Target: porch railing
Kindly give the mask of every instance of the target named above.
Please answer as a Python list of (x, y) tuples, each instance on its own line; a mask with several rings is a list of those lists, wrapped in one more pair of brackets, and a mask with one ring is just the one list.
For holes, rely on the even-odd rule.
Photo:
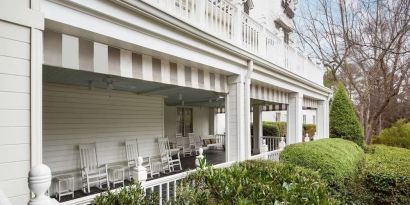
[[(321, 68), (297, 50), (284, 42), (283, 34), (278, 33), (274, 33), (252, 18), (242, 11), (239, 7), (226, 0), (141, 0), (185, 22), (214, 36), (239, 47), (279, 66), (319, 84), (322, 84), (322, 78), (317, 74), (323, 72)], [(126, 2), (133, 2), (129, 0)]]
[[(264, 139), (266, 144), (268, 147), (268, 151), (278, 150), (279, 148), (279, 144), (281, 140), (281, 137), (271, 136), (263, 136), (262, 138)], [(285, 143), (286, 142), (286, 138), (284, 138)]]
[(250, 160), (257, 160), (262, 159), (266, 160), (279, 161), (280, 157), (280, 153), (284, 150), (274, 150), (272, 151), (271, 151), (263, 153), (256, 155), (251, 156)]
[[(99, 193), (90, 195), (72, 200), (60, 203), (55, 200), (56, 199), (51, 199), (45, 195), (47, 189), (51, 182), (51, 172), (49, 168), (44, 165), (40, 165), (31, 170), (30, 173), (37, 173), (35, 174), (30, 174), (29, 181), (29, 186), (31, 191), (36, 194), (36, 200), (30, 201), (29, 204), (37, 204), (41, 202), (52, 204), (75, 205), (85, 205), (90, 204)], [(176, 194), (178, 182), (197, 170), (188, 171), (172, 175), (156, 179), (142, 182), (141, 185), (145, 193), (151, 193), (155, 192), (158, 193), (160, 200), (159, 205), (166, 204), (167, 202), (176, 200), (177, 192)], [(276, 150), (267, 152), (252, 156), (249, 160), (254, 160), (263, 159), (277, 161), (279, 160), (279, 156), (282, 150)], [(212, 166), (215, 168), (224, 168), (229, 167), (236, 163), (236, 161), (232, 161)], [(121, 190), (123, 188), (118, 188), (112, 191), (116, 192)]]

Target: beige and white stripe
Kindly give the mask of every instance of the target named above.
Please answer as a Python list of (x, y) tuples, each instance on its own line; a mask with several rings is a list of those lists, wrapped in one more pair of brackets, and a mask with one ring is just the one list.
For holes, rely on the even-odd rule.
[(250, 87), (251, 94), (251, 98), (265, 101), (270, 102), (272, 102), (280, 104), (288, 104), (288, 94), (286, 91), (275, 88), (257, 84), (252, 83)]
[(44, 64), (52, 66), (92, 72), (119, 76), (123, 77), (176, 85), (225, 93), (228, 93), (227, 76), (219, 73), (213, 72), (205, 68), (199, 68), (170, 61), (166, 59), (162, 59), (143, 54), (139, 54), (125, 49), (122, 49), (68, 35), (46, 30), (44, 33)]
[(319, 102), (318, 100), (311, 98), (307, 97), (303, 97), (303, 107), (310, 108), (318, 108)]

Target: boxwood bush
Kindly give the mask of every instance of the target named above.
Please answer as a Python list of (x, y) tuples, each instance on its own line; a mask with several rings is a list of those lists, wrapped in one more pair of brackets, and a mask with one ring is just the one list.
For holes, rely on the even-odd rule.
[(318, 171), (323, 179), (328, 183), (329, 189), (333, 195), (343, 199), (345, 196), (350, 194), (350, 187), (358, 174), (364, 157), (364, 151), (356, 144), (348, 140), (338, 139), (323, 139), (304, 143), (294, 144), (287, 146), (281, 155), (281, 161), (312, 169)]
[(330, 138), (340, 138), (350, 140), (356, 143), (361, 146), (363, 146), (363, 132), (359, 120), (356, 115), (351, 101), (345, 89), (343, 84), (339, 84), (338, 88), (334, 96), (330, 109), (329, 118), (330, 116), (329, 124)]
[(177, 204), (302, 204), (334, 204), (333, 200), (329, 199), (325, 184), (321, 180), (317, 172), (297, 166), (269, 161), (258, 161), (248, 161), (228, 168), (220, 169), (216, 169), (209, 167), (198, 171), (184, 179), (179, 187), (178, 191)]
[(373, 141), (374, 144), (383, 144), (396, 147), (400, 147), (410, 149), (410, 122), (408, 122), (404, 119), (400, 119), (391, 126), (391, 127), (383, 129), (381, 132)]
[(365, 158), (365, 165), (363, 171), (363, 184), (366, 190), (367, 198), (370, 198), (370, 201), (364, 202), (368, 204), (410, 204), (410, 150), (382, 145), (378, 145), (376, 146), (371, 146)]
[(158, 194), (154, 192), (150, 194), (145, 195), (144, 191), (141, 187), (141, 184), (132, 182), (130, 185), (123, 188), (118, 191), (117, 190), (104, 192), (99, 195), (93, 200), (92, 204), (95, 205), (132, 205), (136, 204), (141, 205), (155, 205), (159, 204), (159, 199)]

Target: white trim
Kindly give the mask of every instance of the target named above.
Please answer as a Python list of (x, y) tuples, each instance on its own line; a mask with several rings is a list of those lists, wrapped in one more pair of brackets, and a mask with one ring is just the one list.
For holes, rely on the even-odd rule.
[(42, 137), (42, 111), (43, 106), (42, 103), (42, 87), (43, 83), (42, 81), (43, 47), (43, 31), (33, 28), (31, 30), (31, 62), (30, 66), (31, 74), (31, 84), (30, 107), (31, 111), (30, 114), (31, 128), (30, 126), (31, 138), (30, 136), (31, 141), (30, 145), (31, 147), (31, 155), (30, 153), (31, 161), (31, 167), (42, 163), (42, 146), (43, 142)]

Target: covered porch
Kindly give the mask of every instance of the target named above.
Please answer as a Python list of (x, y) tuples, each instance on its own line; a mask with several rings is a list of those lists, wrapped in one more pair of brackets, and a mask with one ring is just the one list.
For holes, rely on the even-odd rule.
[[(215, 120), (218, 108), (224, 107), (227, 90), (226, 76), (230, 74), (210, 68), (201, 68), (176, 59), (174, 64), (169, 58), (165, 61), (163, 57), (155, 57), (143, 55), (137, 57), (130, 53), (132, 65), (139, 64), (140, 77), (122, 76), (123, 56), (114, 54), (107, 52), (109, 60), (108, 67), (112, 68), (112, 63), (119, 59), (120, 73), (102, 72), (96, 66), (97, 62), (93, 62), (95, 70), (83, 69), (80, 56), (77, 66), (64, 65), (64, 61), (55, 61), (55, 48), (49, 47), (45, 43), (45, 63), (43, 67), (43, 163), (50, 167), (53, 178), (64, 175), (68, 175), (74, 177), (74, 198), (83, 198), (105, 190), (106, 186), (102, 189), (92, 188), (90, 193), (83, 193), (79, 145), (95, 143), (98, 163), (110, 166), (125, 166), (125, 185), (129, 184), (129, 178), (125, 145), (126, 140), (132, 140), (138, 142), (138, 156), (150, 157), (153, 162), (159, 159), (160, 152), (157, 138), (168, 138), (171, 150), (178, 150), (181, 163), (183, 169), (164, 173), (160, 170), (160, 174), (149, 178), (148, 181), (180, 173), (195, 168), (196, 148), (200, 147), (205, 150), (204, 154), (212, 165), (226, 162), (225, 141), (225, 133), (218, 133), (216, 129)], [(53, 179), (48, 195), (56, 196), (58, 184)], [(148, 63), (152, 69), (150, 79), (145, 79), (146, 67)], [(201, 144), (193, 144), (190, 140), (191, 135), (199, 139)], [(62, 197), (60, 201), (69, 201), (73, 199), (71, 195)], [(46, 35), (46, 42), (57, 34)], [(63, 37), (56, 40), (69, 41), (73, 39)], [(166, 69), (168, 73), (168, 78), (163, 76)], [(159, 79), (157, 75), (162, 75)], [(61, 42), (65, 46), (69, 46)]]

